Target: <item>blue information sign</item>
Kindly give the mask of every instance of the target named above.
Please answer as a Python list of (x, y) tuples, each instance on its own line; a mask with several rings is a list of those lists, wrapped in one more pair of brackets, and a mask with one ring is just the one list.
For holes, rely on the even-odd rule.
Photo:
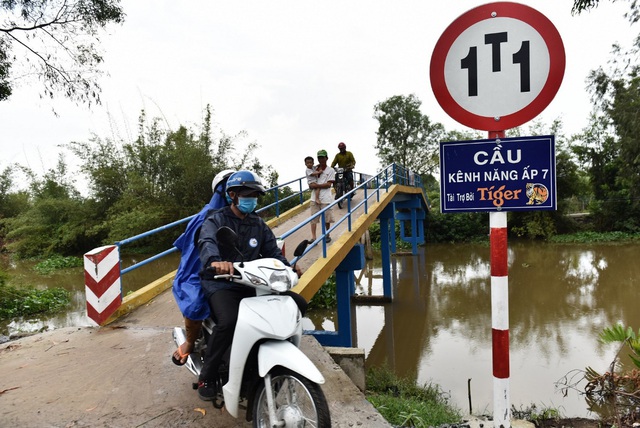
[(500, 211), (556, 210), (555, 137), (551, 136), (537, 136), (451, 142), (441, 142), (440, 147), (440, 169), (441, 173), (440, 188), (440, 205), (442, 213), (465, 212)]

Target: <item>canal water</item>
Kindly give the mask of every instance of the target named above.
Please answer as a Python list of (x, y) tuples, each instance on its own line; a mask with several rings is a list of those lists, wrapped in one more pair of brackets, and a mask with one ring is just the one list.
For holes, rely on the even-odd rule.
[[(518, 410), (534, 404), (539, 408), (554, 407), (567, 417), (596, 417), (588, 411), (583, 395), (571, 388), (565, 396), (559, 387), (564, 383), (574, 384), (579, 378), (579, 371), (589, 366), (601, 372), (608, 368), (618, 349), (617, 345), (602, 345), (597, 337), (602, 329), (620, 322), (638, 331), (640, 325), (640, 244), (551, 244), (515, 241), (509, 244), (510, 401)], [(392, 257), (393, 303), (381, 305), (354, 305), (355, 345), (364, 349), (367, 367), (386, 365), (399, 375), (411, 377), (420, 383), (437, 383), (463, 413), (469, 413), (469, 393), (473, 414), (492, 414), (493, 380), (492, 372), (490, 255), (489, 245), (471, 244), (429, 245), (419, 249), (419, 255), (400, 255)], [(64, 287), (72, 292), (73, 304), (68, 312), (51, 317), (0, 324), (0, 333), (94, 324), (86, 316), (82, 269), (71, 269), (45, 276), (35, 275), (29, 262), (8, 264), (4, 261), (14, 283)], [(125, 294), (175, 269), (178, 259), (176, 254), (159, 261), (124, 275), (123, 286)], [(366, 295), (382, 295), (382, 272), (379, 257), (368, 263), (364, 270), (356, 272), (356, 293)], [(335, 312), (314, 311), (306, 317), (304, 328), (334, 330), (337, 324)], [(584, 386), (583, 382), (576, 386), (581, 391)]]
[[(640, 324), (640, 244), (567, 245), (526, 242), (509, 243), (510, 401), (519, 410), (534, 404), (540, 409), (546, 407), (557, 408), (565, 417), (597, 417), (587, 409), (584, 397), (576, 389), (569, 389), (565, 397), (560, 388), (563, 383), (572, 385), (580, 379), (580, 371), (589, 366), (600, 372), (606, 371), (620, 346), (600, 344), (597, 336), (604, 328), (620, 322), (638, 331)], [(398, 374), (413, 378), (420, 383), (436, 383), (450, 396), (451, 402), (468, 414), (470, 393), (472, 414), (491, 414), (493, 410), (493, 389), (491, 323), (490, 251), (488, 245), (429, 245), (420, 249), (417, 256), (396, 256), (392, 258), (392, 275), (395, 279), (393, 303), (379, 306), (354, 306), (357, 328), (357, 346), (364, 349), (367, 367), (386, 365)], [(369, 264), (364, 272), (356, 273), (358, 294), (382, 295), (381, 268), (379, 259)], [(335, 330), (335, 314), (309, 316), (316, 328)], [(576, 386), (583, 392), (584, 381)], [(624, 351), (626, 365), (632, 367)]]

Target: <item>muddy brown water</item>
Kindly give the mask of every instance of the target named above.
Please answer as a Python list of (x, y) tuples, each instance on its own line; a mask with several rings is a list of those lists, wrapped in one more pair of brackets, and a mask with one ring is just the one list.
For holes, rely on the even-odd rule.
[[(565, 397), (558, 384), (566, 376), (573, 376), (567, 382), (572, 383), (578, 380), (577, 370), (590, 366), (599, 371), (605, 371), (617, 353), (617, 346), (600, 344), (597, 336), (603, 328), (621, 322), (638, 330), (640, 320), (640, 244), (547, 244), (531, 242), (509, 242), (510, 401), (517, 409), (532, 405), (557, 408), (565, 417), (597, 417), (588, 411), (583, 395), (571, 388)], [(429, 245), (419, 249), (418, 256), (400, 255), (391, 258), (394, 281), (394, 302), (386, 305), (353, 305), (354, 345), (364, 349), (367, 367), (387, 365), (400, 375), (411, 377), (421, 383), (434, 382), (450, 395), (450, 401), (465, 413), (469, 412), (469, 389), (473, 414), (492, 413), (493, 378), (492, 374), (490, 252), (488, 246), (469, 244)], [(68, 312), (47, 318), (0, 323), (0, 334), (59, 327), (93, 325), (86, 316), (82, 269), (71, 269), (45, 276), (35, 274), (29, 261), (7, 266), (13, 283), (64, 287), (72, 292), (73, 302)], [(171, 255), (160, 261), (131, 272), (123, 277), (124, 294), (174, 269), (177, 264), (177, 255)], [(377, 257), (362, 271), (356, 272), (356, 293), (368, 295), (382, 295), (381, 261)], [(305, 329), (334, 330), (337, 323), (335, 312), (314, 311), (305, 321)], [(585, 383), (580, 383), (576, 387), (581, 391)]]

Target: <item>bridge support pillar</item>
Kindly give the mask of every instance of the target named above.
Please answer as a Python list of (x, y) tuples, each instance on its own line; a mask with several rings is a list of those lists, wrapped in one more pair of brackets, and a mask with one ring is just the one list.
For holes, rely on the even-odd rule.
[[(396, 218), (401, 221), (401, 225), (400, 229), (401, 235), (401, 239), (412, 244), (412, 254), (417, 256), (417, 246), (425, 242), (424, 233), (424, 225), (425, 213), (422, 207), (421, 201), (418, 197), (414, 197), (409, 200), (396, 202), (395, 206), (397, 210), (396, 214)], [(407, 236), (406, 231), (408, 225), (411, 231), (411, 236)]]
[(383, 277), (383, 294), (385, 298), (392, 299), (392, 287), (391, 264), (391, 258), (392, 246), (395, 250), (395, 208), (393, 203), (385, 207), (378, 217), (380, 222), (381, 253)]
[(335, 271), (336, 275), (336, 284), (338, 325), (335, 332), (319, 331), (304, 332), (314, 336), (322, 346), (327, 346), (352, 347), (353, 341), (352, 328), (351, 297), (355, 292), (355, 280), (354, 271), (363, 269), (365, 265), (364, 248), (363, 244), (356, 244), (338, 266)]

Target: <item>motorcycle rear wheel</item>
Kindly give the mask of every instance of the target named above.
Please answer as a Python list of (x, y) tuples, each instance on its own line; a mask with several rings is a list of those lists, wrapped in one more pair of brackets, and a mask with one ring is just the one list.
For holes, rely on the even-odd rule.
[[(275, 411), (279, 421), (284, 423), (283, 427), (308, 427), (327, 428), (331, 427), (330, 415), (327, 401), (319, 385), (297, 373), (278, 366), (271, 371), (271, 385), (274, 395)], [(264, 382), (261, 382), (256, 391), (253, 407), (253, 427), (270, 427), (267, 397)]]

